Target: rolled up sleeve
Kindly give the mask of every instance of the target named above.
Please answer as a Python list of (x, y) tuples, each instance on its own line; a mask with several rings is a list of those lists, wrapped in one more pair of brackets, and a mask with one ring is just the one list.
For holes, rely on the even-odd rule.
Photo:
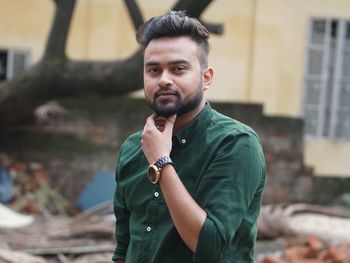
[(233, 239), (243, 220), (247, 220), (245, 217), (247, 213), (251, 213), (256, 210), (256, 217), (259, 211), (260, 204), (254, 204), (253, 200), (256, 194), (257, 194), (264, 183), (265, 167), (264, 158), (258, 138), (252, 133), (246, 133), (236, 136), (230, 136), (221, 141), (216, 154), (209, 166), (206, 173), (202, 176), (195, 194), (195, 198), (200, 206), (207, 212), (207, 217), (200, 231), (196, 252), (194, 254), (194, 262), (219, 262), (225, 250)]

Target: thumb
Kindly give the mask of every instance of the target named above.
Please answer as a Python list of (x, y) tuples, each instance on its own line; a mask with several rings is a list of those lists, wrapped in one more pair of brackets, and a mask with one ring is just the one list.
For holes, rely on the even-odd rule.
[(167, 119), (165, 123), (164, 132), (168, 134), (172, 134), (175, 121), (177, 116), (175, 115), (173, 115)]

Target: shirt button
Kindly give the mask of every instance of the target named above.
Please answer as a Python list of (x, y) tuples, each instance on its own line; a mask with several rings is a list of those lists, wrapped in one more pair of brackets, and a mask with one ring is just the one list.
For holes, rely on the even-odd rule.
[(186, 143), (186, 139), (182, 139), (181, 141), (183, 145), (184, 144)]
[(150, 226), (149, 225), (146, 229), (148, 233), (149, 232), (152, 230)]
[(159, 195), (158, 191), (157, 193), (156, 191), (154, 194), (155, 197), (158, 197)]

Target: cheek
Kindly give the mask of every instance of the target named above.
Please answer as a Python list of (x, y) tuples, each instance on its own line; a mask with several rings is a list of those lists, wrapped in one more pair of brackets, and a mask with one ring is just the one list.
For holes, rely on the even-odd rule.
[(151, 78), (151, 77), (144, 76), (144, 87), (148, 89), (154, 89), (154, 87), (156, 87), (157, 82), (155, 78)]
[(194, 92), (200, 83), (200, 79), (198, 76), (192, 75), (191, 76), (187, 76), (182, 78), (177, 81), (177, 86), (180, 87), (181, 91), (184, 93), (190, 93)]
[(144, 93), (146, 98), (152, 98), (153, 96), (154, 90), (155, 90), (152, 83), (148, 81), (145, 80), (144, 83)]

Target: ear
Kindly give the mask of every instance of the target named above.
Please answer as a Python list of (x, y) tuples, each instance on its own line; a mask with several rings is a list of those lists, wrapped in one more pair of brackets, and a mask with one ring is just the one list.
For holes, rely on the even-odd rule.
[(214, 72), (213, 68), (209, 67), (203, 72), (203, 84), (204, 90), (208, 90), (212, 82)]

